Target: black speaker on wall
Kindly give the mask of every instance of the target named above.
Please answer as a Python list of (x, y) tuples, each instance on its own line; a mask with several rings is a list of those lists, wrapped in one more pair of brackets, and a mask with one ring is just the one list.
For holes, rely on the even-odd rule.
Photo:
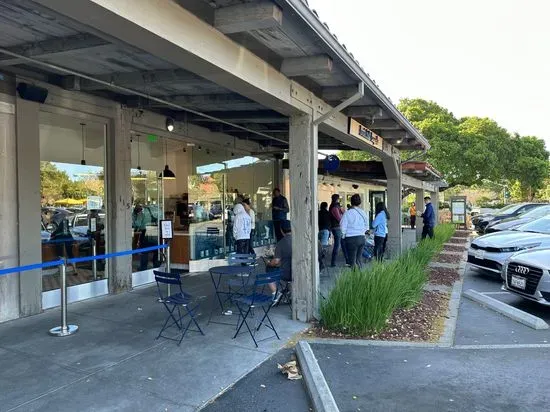
[(17, 86), (17, 91), (21, 99), (37, 102), (40, 103), (44, 103), (48, 95), (48, 90), (44, 88), (26, 83), (21, 82)]

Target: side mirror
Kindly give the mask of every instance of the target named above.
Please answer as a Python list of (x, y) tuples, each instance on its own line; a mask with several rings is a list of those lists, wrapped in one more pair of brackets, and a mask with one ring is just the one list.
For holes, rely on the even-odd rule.
[(52, 225), (51, 223), (47, 225), (46, 228), (47, 231), (52, 232), (54, 229), (53, 223)]

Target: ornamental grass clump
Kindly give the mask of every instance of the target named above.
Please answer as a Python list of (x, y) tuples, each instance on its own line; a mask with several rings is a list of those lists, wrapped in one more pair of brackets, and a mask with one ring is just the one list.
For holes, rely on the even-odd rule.
[(414, 248), (401, 255), (398, 259), (382, 263), (374, 262), (367, 268), (343, 271), (326, 300), (322, 302), (320, 311), (324, 328), (347, 334), (362, 336), (380, 332), (383, 328), (395, 309), (405, 307), (412, 307), (421, 299), (424, 285), (427, 281), (427, 267), (434, 255), (440, 251), (443, 246), (454, 233), (455, 229), (452, 225), (439, 225), (435, 230), (435, 237), (421, 242)]

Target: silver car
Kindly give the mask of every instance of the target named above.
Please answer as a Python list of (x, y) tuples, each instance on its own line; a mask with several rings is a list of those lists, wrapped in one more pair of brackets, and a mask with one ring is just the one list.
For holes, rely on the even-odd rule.
[(508, 291), (527, 299), (532, 300), (544, 305), (550, 306), (550, 248), (544, 248), (520, 252), (513, 255), (510, 259), (506, 261), (501, 275), (504, 281), (503, 288)]
[(516, 253), (520, 251), (536, 248), (550, 248), (550, 216), (546, 216), (519, 227), (513, 231), (505, 231), (493, 233), (479, 237), (472, 241), (471, 245), (468, 251), (468, 263), (474, 267), (492, 272), (496, 274), (500, 275), (506, 260)]

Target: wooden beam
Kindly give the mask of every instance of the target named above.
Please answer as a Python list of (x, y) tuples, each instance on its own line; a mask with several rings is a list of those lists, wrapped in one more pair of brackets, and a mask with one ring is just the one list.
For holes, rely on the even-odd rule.
[(376, 120), (375, 118), (375, 120), (371, 122), (367, 122), (366, 127), (367, 127), (372, 130), (397, 130), (402, 129), (402, 126), (394, 120), (390, 119), (382, 119)]
[(366, 118), (371, 119), (388, 117), (385, 114), (385, 113), (381, 107), (374, 105), (373, 106), (369, 105), (370, 106), (351, 106), (346, 109), (346, 113), (349, 117), (358, 118)]
[[(181, 83), (201, 85), (210, 83), (206, 79), (182, 69), (170, 69), (166, 70), (147, 71), (125, 72), (94, 76), (99, 79), (116, 85), (132, 88), (141, 88), (144, 86), (150, 86), (169, 83), (167, 84)], [(107, 87), (101, 84), (85, 79), (79, 79), (74, 76), (65, 76), (63, 79), (63, 87), (72, 90), (92, 91), (106, 89)]]
[[(64, 37), (58, 37), (36, 42), (8, 48), (9, 51), (29, 57), (41, 59), (46, 57), (51, 58), (71, 55), (92, 49), (98, 50), (99, 49), (103, 50), (107, 47), (117, 47), (110, 43), (93, 35), (87, 34), (79, 34), (74, 36)], [(24, 60), (5, 55), (0, 54), (0, 66), (9, 66), (27, 63)]]
[[(259, 110), (263, 108), (261, 105), (237, 94), (209, 94), (207, 95), (179, 95), (162, 97), (163, 100), (186, 107), (207, 111), (242, 111)], [(131, 97), (126, 100), (126, 105), (130, 107), (145, 107), (149, 108), (160, 107), (167, 107), (167, 105), (139, 97)]]
[(284, 59), (281, 66), (281, 72), (289, 77), (306, 76), (329, 74), (332, 72), (333, 62), (329, 56), (325, 55), (317, 55), (315, 56), (311, 56), (295, 57)]
[(245, 32), (255, 30), (266, 29), (281, 26), (283, 15), (282, 9), (272, 2), (262, 2), (258, 3), (246, 3), (220, 8), (215, 11), (214, 27), (223, 33), (227, 34)]

